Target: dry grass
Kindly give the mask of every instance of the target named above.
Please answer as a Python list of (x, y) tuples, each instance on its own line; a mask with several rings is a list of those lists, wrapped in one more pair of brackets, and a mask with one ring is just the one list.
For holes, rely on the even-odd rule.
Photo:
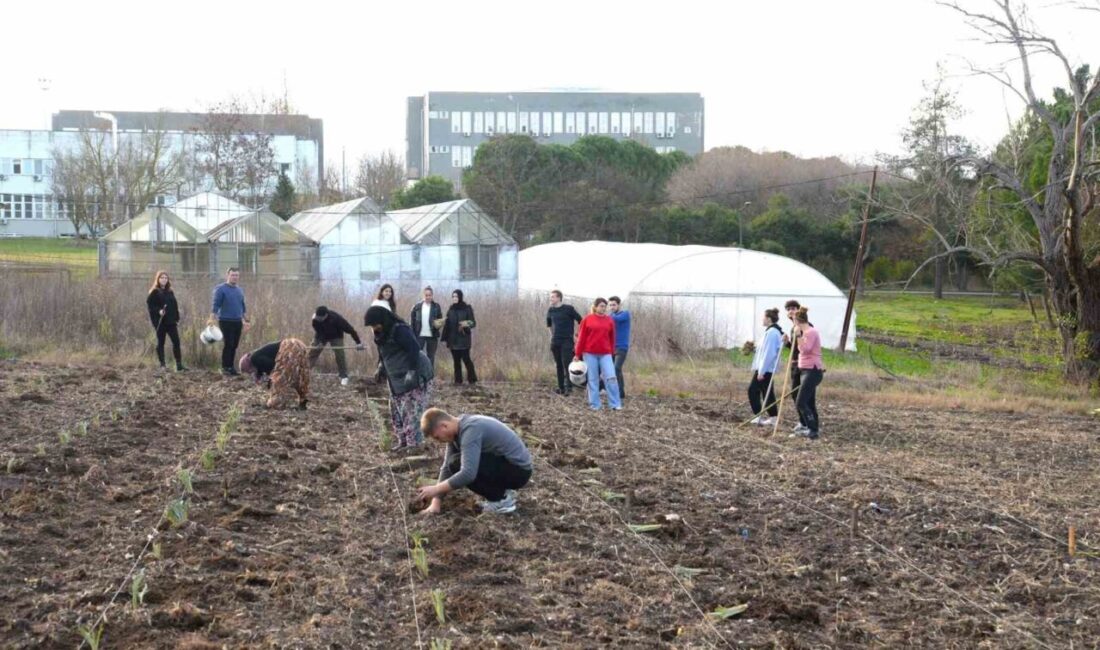
[[(155, 337), (143, 303), (149, 286), (144, 281), (84, 279), (70, 281), (61, 275), (23, 274), (5, 271), (0, 279), (0, 352), (43, 362), (141, 366), (155, 365)], [(1005, 369), (981, 363), (931, 360), (909, 375), (889, 376), (860, 354), (831, 358), (822, 396), (872, 397), (883, 405), (937, 409), (967, 408), (987, 411), (1088, 412), (1098, 406), (1086, 387), (1063, 384), (1056, 376)], [(698, 350), (692, 325), (684, 319), (656, 311), (634, 311), (635, 324), (626, 380), (629, 393), (679, 397), (729, 398), (731, 405), (744, 405), (750, 357), (735, 352)], [(477, 317), (473, 356), (482, 380), (552, 384), (554, 371), (545, 324), (546, 302), (534, 299), (471, 298)], [(343, 314), (367, 340), (367, 352), (348, 351), (352, 374), (372, 375), (377, 355), (361, 324), (369, 299), (338, 287), (323, 289), (314, 284), (246, 280), (243, 284), (254, 326), (241, 344), (241, 353), (287, 335), (311, 340), (310, 318), (314, 308), (322, 303)], [(209, 312), (209, 298), (214, 282), (188, 279), (175, 286), (184, 318), (180, 327), (186, 364), (196, 367), (217, 367), (221, 346), (203, 346), (197, 337)], [(437, 356), (441, 378), (451, 373), (451, 357), (442, 346)], [(399, 313), (407, 318), (417, 296), (398, 295)], [(331, 353), (323, 354), (318, 370), (335, 372)], [(439, 287), (436, 295), (446, 296), (450, 288)]]

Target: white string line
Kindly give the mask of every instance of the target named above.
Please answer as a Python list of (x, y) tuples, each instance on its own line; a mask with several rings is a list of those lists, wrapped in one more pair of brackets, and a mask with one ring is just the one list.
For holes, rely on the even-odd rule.
[[(1019, 627), (994, 613), (989, 609), (953, 588), (937, 576), (932, 575), (919, 566), (890, 549), (867, 533), (857, 530), (858, 535), (878, 548), (885, 554), (923, 575), (964, 602), (984, 613), (996, 621), (1021, 633), (1043, 648), (1053, 649), (1025, 628)], [(792, 505), (817, 515), (843, 528), (847, 523), (805, 504), (765, 484), (756, 482), (741, 476), (715, 468), (710, 461), (661, 442), (654, 437), (648, 438), (665, 448), (701, 463), (705, 467), (720, 476), (725, 475), (735, 482), (739, 480), (769, 492)], [(980, 589), (980, 585), (969, 580), (971, 586)]]
[(406, 551), (408, 564), (410, 590), (412, 598), (413, 610), (417, 636), (417, 647), (422, 649), (423, 645), (421, 628), (417, 611), (416, 592), (414, 577), (414, 563), (409, 546), (409, 542), (411, 538), (408, 527), (406, 511), (401, 495), (401, 491), (391, 465), (387, 465), (394, 487), (405, 535), (402, 541)]
[(640, 533), (631, 529), (628, 521), (612, 506), (586, 488), (576, 483), (571, 477), (548, 461), (540, 457), (539, 461), (565, 478), (567, 482), (584, 493), (612, 512), (620, 521), (650, 552), (663, 569), (670, 575), (700, 615), (705, 623), (726, 646), (732, 648), (731, 644), (721, 633), (691, 594), (687, 588), (676, 574), (664, 561), (653, 547), (649, 540)]
[[(147, 541), (135, 560), (133, 564), (106, 605), (95, 623), (90, 629), (94, 631), (101, 624), (106, 620), (106, 616), (108, 612), (121, 592), (148, 551), (154, 539), (160, 536), (160, 527), (167, 518), (167, 510), (165, 508), (153, 529), (153, 533), (147, 535)], [(233, 407), (239, 407), (244, 400), (244, 397), (233, 404)], [(87, 642), (86, 637), (77, 648), (79, 649), (84, 647)], [(182, 492), (180, 498), (186, 495)], [(200, 439), (200, 446), (204, 443)]]

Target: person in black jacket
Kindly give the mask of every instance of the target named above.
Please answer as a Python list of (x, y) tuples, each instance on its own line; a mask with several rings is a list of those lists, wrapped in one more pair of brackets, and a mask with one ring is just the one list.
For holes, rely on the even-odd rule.
[(177, 301), (171, 286), (171, 282), (168, 272), (159, 269), (156, 274), (153, 285), (150, 290), (147, 297), (147, 307), (150, 319), (155, 330), (157, 341), (156, 351), (161, 370), (166, 368), (164, 350), (166, 337), (171, 339), (177, 373), (186, 370), (182, 363), (180, 340), (178, 330), (178, 324), (180, 320), (180, 314)]
[(423, 291), (424, 300), (412, 308), (410, 319), (411, 326), (420, 346), (432, 363), (434, 372), (435, 356), (440, 335), (440, 326), (443, 320), (442, 310), (439, 304), (434, 302), (433, 297), (434, 293), (431, 286), (426, 286)]
[(572, 385), (567, 376), (567, 369), (574, 355), (574, 324), (581, 322), (582, 317), (572, 305), (562, 303), (563, 296), (561, 291), (554, 289), (550, 295), (550, 306), (547, 313), (546, 320), (547, 327), (551, 329), (551, 340), (550, 349), (556, 365), (558, 387), (557, 393), (567, 395), (572, 393)]
[(464, 293), (457, 289), (452, 292), (452, 300), (453, 304), (449, 307), (441, 335), (442, 340), (451, 350), (454, 366), (454, 383), (460, 386), (463, 382), (462, 364), (465, 364), (467, 378), (470, 385), (477, 384), (477, 377), (470, 353), (472, 345), (472, 330), (476, 325), (473, 308), (464, 301)]
[(304, 410), (308, 401), (310, 371), (308, 347), (300, 340), (293, 337), (268, 344), (246, 354), (240, 359), (239, 366), (242, 373), (251, 374), (257, 384), (266, 378), (270, 388), (270, 394), (266, 404), (270, 408), (283, 408), (287, 402), (296, 396), (299, 408)]
[(344, 346), (344, 333), (349, 334), (355, 342), (357, 350), (364, 350), (363, 344), (354, 328), (339, 314), (322, 305), (316, 309), (311, 323), (314, 331), (314, 336), (309, 354), (310, 367), (314, 367), (326, 344), (332, 346), (338, 370), (341, 385), (348, 386), (348, 375), (346, 358)]
[(381, 306), (371, 306), (366, 313), (365, 322), (373, 331), (386, 372), (391, 392), (391, 421), (397, 442), (392, 451), (418, 447), (423, 443), (423, 434), (420, 429), (420, 419), (430, 400), (432, 373), (431, 364), (426, 355), (419, 347), (412, 329), (388, 309)]

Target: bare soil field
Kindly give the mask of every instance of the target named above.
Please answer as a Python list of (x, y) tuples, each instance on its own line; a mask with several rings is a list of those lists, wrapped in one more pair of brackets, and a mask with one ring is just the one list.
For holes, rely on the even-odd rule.
[[(827, 378), (820, 398), (824, 437), (818, 442), (767, 436), (754, 427), (734, 428), (748, 416), (746, 405), (702, 399), (632, 398), (623, 412), (589, 412), (580, 397), (562, 398), (541, 387), (497, 384), (472, 388), (438, 387), (436, 403), (452, 411), (491, 414), (519, 428), (535, 455), (535, 475), (513, 516), (478, 515), (472, 495), (449, 496), (443, 515), (427, 518), (409, 509), (417, 479), (435, 477), (440, 449), (407, 460), (382, 452), (368, 399), (388, 413), (382, 388), (365, 382), (343, 389), (329, 376), (316, 377), (310, 410), (266, 411), (259, 387), (202, 371), (157, 376), (148, 370), (68, 367), (6, 361), (0, 364), (0, 533), (0, 642), (3, 648), (75, 648), (82, 642), (77, 628), (105, 617), (102, 648), (297, 648), (427, 647), (431, 639), (447, 639), (456, 647), (783, 647), (1092, 648), (1100, 645), (1100, 478), (1100, 426), (1083, 416), (905, 410), (829, 398)], [(165, 507), (181, 494), (179, 467), (194, 469), (187, 521), (175, 527), (164, 520)], [(199, 461), (234, 406), (242, 415), (212, 468)], [(426, 537), (427, 576), (412, 567), (410, 532)], [(129, 576), (145, 573), (144, 602), (132, 607)], [(1068, 557), (1067, 530), (1076, 526), (1077, 557)], [(431, 592), (442, 594), (445, 623), (438, 620)]]

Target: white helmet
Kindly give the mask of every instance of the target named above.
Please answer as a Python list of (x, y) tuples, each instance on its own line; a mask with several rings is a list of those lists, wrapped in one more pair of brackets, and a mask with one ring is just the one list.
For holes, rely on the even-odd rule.
[(570, 363), (568, 367), (569, 379), (574, 386), (583, 387), (587, 384), (587, 367), (585, 363), (579, 359)]
[(220, 329), (215, 325), (209, 325), (200, 333), (200, 338), (203, 343), (208, 345), (223, 340), (223, 335)]

